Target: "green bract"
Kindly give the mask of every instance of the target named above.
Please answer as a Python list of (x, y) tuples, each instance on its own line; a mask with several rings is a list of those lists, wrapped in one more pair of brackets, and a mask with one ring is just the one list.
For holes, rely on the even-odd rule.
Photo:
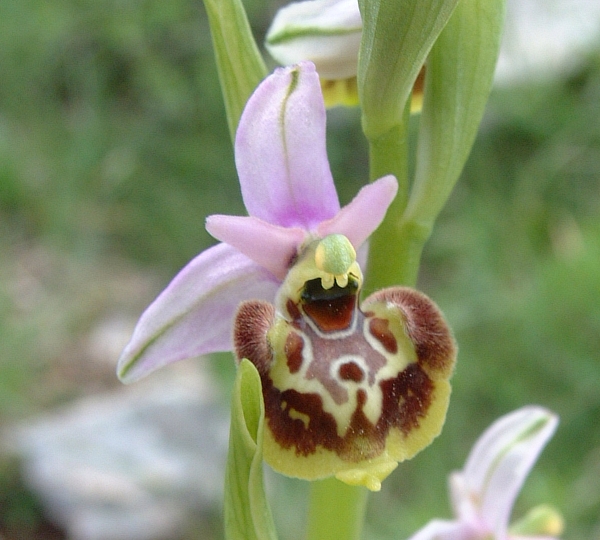
[(433, 48), (426, 64), (427, 74), (423, 109), (420, 122), (415, 178), (404, 220), (417, 222), (428, 236), (435, 220), (444, 205), (462, 170), (473, 144), (491, 88), (498, 55), (505, 8), (504, 0), (462, 0), (459, 4)]
[(363, 33), (359, 58), (358, 77), (359, 94), (363, 113), (363, 129), (369, 141), (385, 134), (401, 120), (405, 106), (419, 72), (432, 46), (448, 20), (458, 0), (359, 0), (363, 23)]
[(226, 539), (231, 540), (276, 540), (276, 533), (270, 509), (265, 495), (263, 479), (262, 456), (264, 409), (260, 379), (256, 368), (247, 360), (242, 360), (239, 366), (232, 396), (230, 435), (225, 484), (224, 518)]
[(245, 105), (250, 96), (258, 84), (268, 73), (252, 34), (244, 8), (241, 0), (204, 0), (208, 16), (217, 66), (225, 103), (228, 125), (232, 140), (234, 139), (238, 122)]

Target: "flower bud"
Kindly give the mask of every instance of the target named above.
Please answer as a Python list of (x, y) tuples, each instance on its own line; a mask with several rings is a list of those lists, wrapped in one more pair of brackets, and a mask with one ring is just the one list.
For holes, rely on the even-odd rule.
[(357, 0), (310, 0), (292, 3), (279, 10), (266, 36), (266, 47), (270, 54), (282, 65), (292, 65), (306, 59), (313, 62), (321, 78), (328, 80), (338, 80), (356, 77), (357, 69), (357, 61), (362, 31), (362, 24)]
[(564, 529), (564, 521), (560, 512), (552, 506), (543, 504), (533, 508), (521, 519), (510, 527), (510, 531), (511, 535), (520, 536), (546, 536), (557, 537), (561, 535)]

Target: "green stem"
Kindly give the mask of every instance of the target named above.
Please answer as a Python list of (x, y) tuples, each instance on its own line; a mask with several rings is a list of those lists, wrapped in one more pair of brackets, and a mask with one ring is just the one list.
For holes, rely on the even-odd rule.
[(370, 177), (372, 181), (392, 173), (398, 181), (399, 186), (398, 193), (391, 208), (392, 211), (401, 214), (406, 206), (408, 199), (409, 184), (408, 179), (408, 132), (409, 114), (383, 135), (369, 141)]
[(373, 235), (370, 240), (369, 257), (366, 275), (367, 276), (363, 290), (365, 296), (384, 287), (403, 285), (414, 287), (416, 285), (421, 256), (425, 243), (429, 236), (431, 229), (414, 222), (401, 220), (387, 222), (382, 233)]
[(312, 482), (311, 487), (308, 520), (307, 540), (359, 540), (363, 524), (368, 492), (366, 488), (362, 487), (350, 486), (334, 478)]
[(386, 174), (394, 174), (398, 181), (399, 187), (398, 193), (387, 212), (385, 219), (370, 239), (369, 257), (363, 291), (365, 296), (380, 288), (396, 285), (415, 285), (423, 245), (428, 236), (428, 232), (414, 223), (403, 220), (409, 194), (408, 165), (408, 128), (410, 117), (409, 103), (402, 118), (395, 126), (382, 136), (369, 140), (370, 164), (370, 179), (374, 180)]
[[(410, 111), (408, 105), (403, 116), (393, 127), (383, 134), (369, 139), (370, 163), (370, 175), (373, 180), (392, 173), (397, 179), (399, 186), (398, 194), (388, 210), (385, 220), (370, 239), (369, 260), (363, 292), (367, 294), (383, 287), (400, 284), (415, 285), (422, 248), (429, 234), (427, 230), (414, 223), (405, 223), (403, 219), (409, 192), (408, 169), (408, 128)], [(365, 488), (347, 485), (333, 478), (311, 483), (308, 523), (308, 540), (360, 540), (368, 492)]]

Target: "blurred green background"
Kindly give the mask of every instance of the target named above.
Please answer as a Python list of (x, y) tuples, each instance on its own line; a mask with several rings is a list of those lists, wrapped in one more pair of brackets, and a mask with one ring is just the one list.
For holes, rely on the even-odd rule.
[[(199, 0), (1, 0), (0, 5), (0, 424), (5, 425), (81, 396), (119, 385), (112, 372), (119, 351), (106, 359), (107, 370), (86, 359), (84, 338), (105, 315), (123, 310), (135, 317), (179, 268), (211, 242), (202, 222), (209, 213), (243, 214), (205, 14)], [(563, 77), (495, 89), (467, 168), (426, 247), (419, 285), (442, 306), (453, 326), (461, 349), (445, 431), (432, 447), (399, 468), (370, 501), (366, 538), (404, 539), (432, 517), (450, 517), (445, 476), (461, 466), (473, 441), (496, 417), (528, 403), (543, 404), (561, 415), (561, 425), (527, 482), (515, 510), (515, 518), (535, 504), (549, 502), (561, 509), (567, 522), (564, 539), (583, 540), (600, 537), (600, 55), (592, 54), (578, 67)], [(329, 156), (343, 203), (348, 201), (367, 177), (367, 158), (357, 110), (333, 110), (329, 116)], [(0, 466), (0, 532), (11, 538), (61, 538), (43, 519), (40, 507), (7, 464)], [(300, 539), (304, 515), (293, 509), (307, 488), (302, 482), (283, 482), (276, 512), (283, 538)], [(256, 1), (246, 3), (257, 37), (261, 39), (277, 6)]]

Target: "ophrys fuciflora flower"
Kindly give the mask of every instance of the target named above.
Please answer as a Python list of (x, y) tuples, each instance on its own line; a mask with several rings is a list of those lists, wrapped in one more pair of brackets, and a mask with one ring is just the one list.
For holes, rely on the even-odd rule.
[(231, 351), (233, 318), (241, 301), (259, 299), (272, 302), (292, 263), (308, 243), (331, 234), (344, 234), (358, 250), (379, 225), (397, 191), (397, 181), (389, 175), (363, 187), (352, 201), (341, 208), (326, 154), (326, 114), (317, 74), (312, 63), (305, 62), (296, 66), (278, 69), (261, 83), (250, 98), (240, 119), (235, 142), (235, 157), (242, 197), (249, 216), (212, 215), (206, 219), (206, 228), (220, 243), (205, 250), (188, 263), (144, 312), (119, 360), (118, 375), (125, 382), (132, 382), (169, 363), (214, 352)]
[(242, 195), (249, 216), (209, 215), (205, 228), (222, 243), (203, 251), (185, 267), (145, 311), (119, 361), (118, 373), (123, 381), (132, 382), (171, 362), (213, 352), (235, 349), (239, 358), (248, 357), (260, 371), (267, 414), (265, 460), (277, 471), (309, 480), (335, 475), (344, 481), (376, 489), (398, 462), (412, 456), (438, 435), (444, 420), (450, 389), (448, 382), (455, 358), (454, 341), (437, 307), (422, 294), (407, 288), (386, 289), (369, 296), (359, 308), (359, 296), (363, 279), (356, 253), (366, 254), (365, 241), (380, 224), (398, 188), (394, 176), (386, 176), (362, 188), (348, 206), (340, 207), (327, 158), (325, 140), (325, 110), (317, 73), (310, 62), (277, 70), (260, 84), (246, 105), (236, 134), (235, 155)]

